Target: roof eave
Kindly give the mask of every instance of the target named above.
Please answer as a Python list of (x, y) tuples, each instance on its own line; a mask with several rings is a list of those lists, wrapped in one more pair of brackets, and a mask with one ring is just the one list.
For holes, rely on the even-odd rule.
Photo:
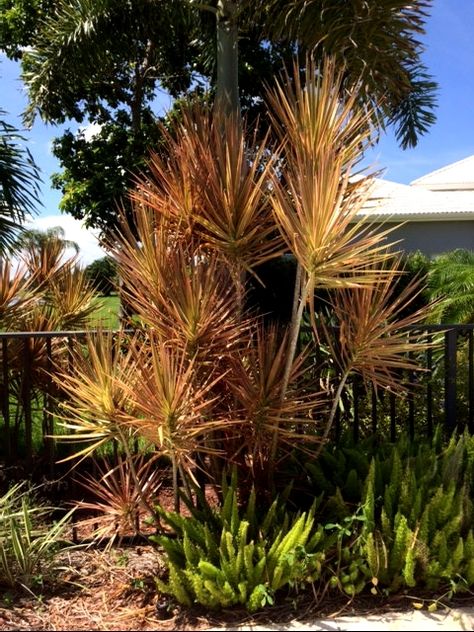
[(366, 213), (358, 213), (356, 216), (357, 220), (365, 218), (369, 221), (376, 223), (399, 223), (407, 221), (419, 221), (417, 222), (434, 221), (442, 222), (447, 221), (474, 221), (474, 212), (462, 212), (440, 213), (423, 213), (417, 212), (415, 213), (395, 213), (388, 215), (389, 214)]

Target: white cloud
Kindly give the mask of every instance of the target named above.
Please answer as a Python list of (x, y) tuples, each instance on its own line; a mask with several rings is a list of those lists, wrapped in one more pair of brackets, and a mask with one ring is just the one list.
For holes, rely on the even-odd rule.
[(85, 127), (84, 128), (80, 128), (80, 132), (83, 133), (85, 140), (88, 142), (94, 138), (95, 136), (99, 134), (102, 128), (102, 124), (96, 123), (94, 122), (89, 124)]
[(95, 260), (104, 257), (107, 253), (99, 246), (98, 237), (99, 231), (85, 228), (82, 222), (68, 215), (51, 215), (34, 218), (25, 227), (43, 231), (57, 226), (61, 226), (65, 233), (65, 239), (76, 242), (79, 247), (79, 261), (82, 266), (86, 266)]

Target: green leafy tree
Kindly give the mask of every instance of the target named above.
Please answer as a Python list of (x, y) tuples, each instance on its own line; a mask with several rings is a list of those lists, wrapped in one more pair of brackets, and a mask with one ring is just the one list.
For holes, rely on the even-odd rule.
[(1, 47), (10, 59), (20, 59), (25, 46), (31, 45), (32, 38), (37, 29), (39, 21), (43, 19), (53, 9), (55, 0), (0, 0), (0, 37)]
[[(102, 229), (114, 224), (116, 204), (133, 181), (129, 173), (144, 169), (148, 146), (160, 143), (153, 106), (158, 90), (165, 89), (174, 98), (201, 98), (210, 91), (222, 109), (241, 109), (252, 118), (262, 113), (263, 85), (295, 54), (313, 50), (318, 58), (329, 52), (345, 69), (344, 90), (360, 84), (359, 99), (374, 107), (374, 121), (394, 123), (402, 146), (412, 146), (433, 121), (434, 85), (420, 61), (420, 39), (431, 0), (381, 0), (359, 3), (341, 3), (335, 0), (283, 1), (212, 0), (206, 5), (188, 0), (162, 2), (105, 0), (60, 0), (48, 11), (49, 3), (36, 0), (37, 22), (19, 0), (2, 0), (9, 12), (8, 51), (11, 56), (22, 52), (14, 47), (16, 27), (18, 43), (32, 46), (23, 57), (24, 78), (28, 86), (30, 103), (26, 119), (31, 123), (37, 113), (46, 121), (63, 122), (69, 119), (103, 125), (100, 133), (91, 141), (68, 134), (56, 142), (55, 151), (64, 169), (54, 182), (63, 192), (62, 209)], [(10, 17), (15, 8), (29, 17), (31, 26), (28, 30)], [(98, 180), (104, 184), (98, 191)]]
[(117, 266), (114, 260), (110, 257), (104, 257), (94, 261), (85, 268), (86, 275), (95, 289), (105, 296), (109, 296), (112, 292), (116, 290), (118, 285), (118, 277)]

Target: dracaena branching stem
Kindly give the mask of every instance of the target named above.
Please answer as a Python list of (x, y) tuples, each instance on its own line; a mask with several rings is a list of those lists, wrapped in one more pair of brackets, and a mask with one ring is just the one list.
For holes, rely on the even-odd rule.
[(175, 453), (171, 454), (172, 472), (172, 482), (173, 488), (174, 508), (175, 512), (179, 514), (180, 508), (180, 499), (179, 494), (178, 481), (179, 475), (177, 462)]
[(291, 323), (295, 322), (297, 311), (298, 309), (299, 299), (301, 295), (301, 289), (302, 271), (303, 269), (299, 261), (297, 261), (295, 281), (293, 301), (291, 319)]
[(157, 522), (159, 525), (159, 516), (147, 499), (143, 491), (142, 486), (134, 465), (133, 457), (130, 451), (127, 437), (125, 435), (120, 427), (118, 428), (119, 437), (126, 455), (127, 460), (133, 480), (135, 484), (138, 495), (143, 506)]
[(179, 474), (181, 478), (186, 495), (188, 502), (190, 505), (194, 505), (193, 500), (191, 489), (189, 485), (188, 479), (184, 471), (183, 467), (180, 465), (178, 467)]
[(340, 380), (338, 387), (335, 394), (330, 413), (329, 417), (326, 424), (324, 432), (321, 438), (321, 442), (318, 447), (315, 453), (315, 458), (318, 458), (328, 438), (334, 422), (335, 417), (339, 404), (340, 399), (344, 388), (348, 378), (351, 372), (351, 369), (346, 369)]
[(238, 317), (239, 321), (241, 321), (243, 317), (244, 309), (245, 285), (246, 275), (246, 271), (240, 263), (237, 263), (234, 273), (236, 292), (236, 301), (237, 305)]
[[(297, 348), (297, 344), (304, 310), (307, 301), (309, 289), (309, 284), (302, 267), (298, 264), (295, 286), (292, 320), (290, 324), (288, 348), (288, 352), (282, 381), (282, 385), (280, 395), (280, 403), (282, 407), (285, 399), (288, 388), (291, 372)], [(270, 457), (270, 471), (275, 461), (278, 444), (278, 424), (273, 433)]]

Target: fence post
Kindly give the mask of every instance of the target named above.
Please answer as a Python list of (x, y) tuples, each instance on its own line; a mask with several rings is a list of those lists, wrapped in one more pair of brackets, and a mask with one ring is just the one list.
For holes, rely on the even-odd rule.
[(53, 386), (52, 371), (53, 367), (52, 350), (52, 342), (51, 338), (46, 338), (47, 365), (47, 379), (43, 402), (44, 406), (43, 415), (44, 413), (43, 438), (50, 476), (53, 480), (55, 472), (55, 445), (53, 437), (54, 431), (54, 418), (52, 412), (52, 398), (51, 393)]
[(10, 400), (8, 354), (8, 340), (3, 337), (2, 344), (3, 379), (3, 414), (4, 422), (5, 444), (5, 453), (6, 461), (10, 466), (12, 455), (12, 449), (10, 431)]
[(468, 416), (468, 429), (471, 434), (474, 433), (474, 361), (473, 332), (471, 328), (468, 332), (468, 399), (469, 403)]
[[(427, 386), (426, 394), (427, 416), (427, 426), (429, 438), (433, 436), (433, 395), (432, 380), (433, 360), (433, 356), (432, 349), (430, 346), (427, 351), (427, 367), (429, 374), (429, 378)], [(431, 335), (428, 340), (429, 344), (433, 341)]]
[(22, 403), (24, 415), (25, 429), (25, 439), (26, 461), (28, 467), (31, 467), (33, 455), (33, 440), (32, 442), (33, 426), (31, 403), (32, 388), (31, 379), (31, 364), (30, 341), (34, 344), (34, 339), (29, 337), (24, 337), (24, 355), (23, 372), (22, 395)]
[[(414, 370), (409, 370), (408, 381), (409, 386), (408, 395), (408, 424), (410, 439), (413, 440), (415, 435), (415, 408), (414, 391), (416, 378)], [(412, 360), (414, 355), (410, 352), (408, 357)]]
[(457, 421), (456, 416), (456, 395), (457, 387), (456, 383), (457, 371), (457, 329), (451, 329), (445, 332), (444, 368), (445, 370), (445, 420), (446, 426), (449, 432), (453, 432), (456, 426)]

